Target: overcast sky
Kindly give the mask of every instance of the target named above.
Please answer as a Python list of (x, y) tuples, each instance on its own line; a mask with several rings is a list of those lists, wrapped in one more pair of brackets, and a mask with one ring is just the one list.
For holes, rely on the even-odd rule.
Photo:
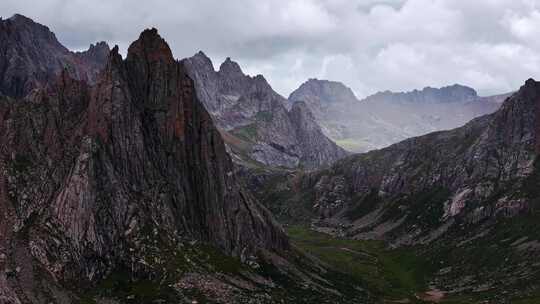
[(70, 49), (85, 49), (91, 42), (104, 40), (125, 50), (144, 28), (156, 27), (168, 42), (177, 58), (184, 58), (202, 50), (213, 59), (216, 69), (225, 57), (229, 56), (243, 67), (248, 74), (263, 74), (277, 91), (286, 96), (308, 78), (339, 80), (351, 87), (359, 97), (381, 90), (403, 90), (460, 83), (476, 88), (483, 96), (515, 90), (529, 77), (540, 78), (540, 0), (260, 0), (163, 0), (145, 1), (121, 0), (0, 0), (0, 15), (5, 18), (15, 13), (20, 13), (48, 26), (56, 33), (60, 41)]

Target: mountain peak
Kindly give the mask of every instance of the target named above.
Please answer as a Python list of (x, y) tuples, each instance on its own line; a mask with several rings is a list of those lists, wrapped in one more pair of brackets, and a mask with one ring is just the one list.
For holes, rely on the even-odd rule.
[(81, 52), (77, 52), (78, 55), (87, 58), (87, 59), (99, 62), (106, 62), (109, 54), (111, 50), (109, 46), (106, 42), (102, 41), (100, 42), (95, 43), (97, 44), (91, 44), (88, 49), (88, 50)]
[(122, 57), (119, 53), (119, 49), (118, 45), (115, 45), (110, 51), (108, 55), (108, 59), (109, 65), (113, 64), (113, 62), (120, 62), (122, 61)]
[(214, 71), (214, 69), (213, 64), (211, 60), (203, 51), (199, 51), (194, 55), (192, 57), (184, 59), (192, 62), (196, 62), (199, 65), (205, 66), (205, 70)]
[(45, 86), (56, 79), (56, 76), (60, 75), (67, 66), (73, 78), (91, 83), (95, 81), (98, 73), (104, 66), (107, 61), (108, 47), (105, 43), (98, 43), (85, 52), (71, 52), (58, 41), (54, 33), (46, 26), (36, 22), (29, 18), (19, 14), (15, 14), (9, 19), (0, 21), (0, 51), (4, 56), (0, 56), (0, 93), (9, 96), (18, 98), (23, 97), (36, 88)]
[[(520, 101), (528, 104), (524, 108), (523, 106), (524, 111), (530, 111), (534, 107), (540, 107), (540, 102), (537, 101), (540, 99), (540, 83), (535, 80), (530, 78), (522, 85), (517, 93), (517, 96), (521, 96)], [(537, 133), (538, 139), (539, 147), (538, 151), (540, 151), (540, 127)], [(506, 100), (505, 105), (516, 101)]]
[(244, 75), (238, 63), (234, 61), (232, 61), (230, 57), (227, 57), (225, 61), (220, 65), (219, 72), (222, 72), (227, 74), (238, 75)]
[(15, 13), (15, 14), (8, 19), (8, 20), (12, 21), (16, 21), (27, 22), (35, 23), (32, 19), (21, 14)]
[(305, 82), (296, 90), (290, 94), (289, 99), (292, 102), (309, 99), (315, 97), (319, 98), (322, 103), (356, 102), (357, 99), (352, 90), (341, 82), (326, 80), (321, 80), (314, 78), (310, 78)]
[(131, 44), (128, 50), (127, 58), (132, 59), (135, 57), (143, 58), (150, 63), (157, 62), (164, 62), (169, 63), (175, 61), (169, 46), (165, 40), (158, 34), (158, 30), (154, 28), (144, 30), (140, 35), (139, 39)]
[(201, 50), (200, 50), (192, 57), (204, 59), (205, 60), (210, 60), (210, 58)]
[(91, 44), (89, 48), (89, 50), (100, 49), (105, 49), (109, 50), (109, 46), (107, 42), (103, 41), (99, 41), (94, 44)]
[(119, 47), (120, 46), (116, 45), (111, 49), (111, 53), (116, 54), (120, 53), (119, 52)]
[(535, 87), (540, 83), (538, 82), (532, 78), (529, 78), (525, 83), (524, 87)]

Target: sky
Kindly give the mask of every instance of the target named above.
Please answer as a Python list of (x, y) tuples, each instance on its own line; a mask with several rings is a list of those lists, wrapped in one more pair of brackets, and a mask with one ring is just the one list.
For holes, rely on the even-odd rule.
[(405, 91), (429, 86), (438, 87), (457, 83), (474, 87), (482, 96), (509, 92), (518, 89), (529, 77), (540, 79), (540, 0), (252, 0), (157, 0), (151, 1), (117, 0), (0, 0), (0, 16), (7, 18), (17, 12), (49, 27), (63, 44), (73, 50), (86, 49), (90, 43), (103, 40), (112, 45), (118, 44), (123, 53), (143, 29), (154, 26), (169, 43), (176, 58), (190, 57), (201, 49), (213, 60), (216, 70), (226, 57), (230, 57), (241, 65), (244, 71), (250, 75), (263, 74), (275, 90), (286, 97), (303, 82), (310, 78), (326, 79), (340, 81), (351, 87), (360, 98), (382, 90)]

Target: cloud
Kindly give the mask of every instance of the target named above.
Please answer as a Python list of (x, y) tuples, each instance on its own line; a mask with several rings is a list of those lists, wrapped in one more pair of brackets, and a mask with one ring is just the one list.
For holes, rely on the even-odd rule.
[(92, 41), (104, 40), (119, 45), (124, 51), (143, 28), (155, 26), (170, 44), (176, 57), (180, 58), (190, 56), (201, 49), (215, 60), (215, 65), (228, 56), (239, 62), (246, 71), (253, 74), (264, 74), (274, 88), (285, 96), (308, 78), (315, 77), (342, 81), (351, 87), (360, 97), (381, 90), (402, 90), (459, 83), (472, 86), (485, 95), (505, 92), (516, 89), (529, 77), (540, 78), (540, 24), (540, 7), (536, 0), (262, 0), (258, 1), (244, 0), (227, 1), (205, 0), (108, 1), (66, 0), (2, 0), (0, 10), (7, 17), (14, 13), (21, 13), (51, 27), (63, 44), (73, 49), (85, 49)]

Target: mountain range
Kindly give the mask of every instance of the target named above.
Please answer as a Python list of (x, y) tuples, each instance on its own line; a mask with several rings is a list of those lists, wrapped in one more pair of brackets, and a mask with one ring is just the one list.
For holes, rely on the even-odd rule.
[(219, 70), (215, 71), (211, 61), (204, 53), (200, 52), (194, 56), (183, 60), (190, 76), (196, 84), (198, 97), (209, 111), (221, 132), (231, 154), (237, 162), (247, 165), (256, 166), (267, 166), (291, 168), (301, 167), (311, 169), (330, 164), (346, 155), (346, 151), (338, 146), (323, 134), (308, 107), (302, 104), (295, 105), (288, 111), (287, 100), (274, 91), (262, 75), (252, 77), (244, 74), (237, 63), (228, 58), (220, 65)]
[(448, 131), (441, 131), (408, 139), (382, 149), (347, 157), (329, 168), (311, 172), (284, 173), (258, 189), (258, 196), (282, 222), (294, 224), (311, 224), (313, 229), (339, 237), (356, 240), (383, 240), (393, 247), (414, 247), (416, 254), (429, 261), (425, 267), (431, 270), (429, 285), (450, 294), (491, 292), (490, 303), (506, 303), (510, 298), (524, 296), (531, 290), (538, 290), (540, 244), (537, 224), (540, 220), (538, 156), (540, 152), (540, 83), (530, 79), (517, 92), (507, 98), (496, 112), (474, 119), (462, 127)]
[(213, 120), (197, 97), (194, 83), (187, 75), (185, 65), (173, 58), (170, 48), (154, 29), (147, 29), (129, 48), (125, 60), (114, 46), (103, 68), (92, 85), (88, 78), (76, 79), (68, 68), (36, 85), (23, 99), (16, 95), (0, 98), (0, 176), (0, 302), (5, 303), (129, 303), (214, 301), (225, 303), (263, 303), (328, 301), (330, 293), (347, 301), (370, 298), (368, 292), (337, 280), (324, 279), (335, 273), (291, 246), (285, 233), (269, 212), (242, 186)]
[(376, 93), (361, 100), (357, 99), (352, 90), (341, 83), (327, 80), (310, 79), (289, 95), (289, 101), (293, 104), (297, 101), (304, 101), (314, 114), (317, 121), (326, 135), (348, 150), (356, 152), (365, 152), (370, 150), (382, 148), (410, 137), (422, 135), (436, 131), (450, 129), (461, 126), (473, 118), (494, 112), (509, 94), (489, 97), (479, 97), (476, 92), (471, 88), (459, 85), (444, 87), (439, 89), (427, 87), (422, 90), (402, 93), (396, 93), (388, 91)]
[[(400, 93), (381, 92), (361, 100), (343, 83), (310, 78), (286, 99), (274, 91), (262, 75), (246, 76), (239, 64), (228, 58), (216, 69), (203, 51), (183, 60), (174, 59), (170, 47), (154, 28), (144, 30), (128, 49), (125, 57), (102, 41), (79, 53), (66, 49), (49, 29), (20, 14), (0, 22), (0, 303), (18, 304), (35, 303), (414, 303), (539, 303), (540, 283), (540, 191), (540, 82), (530, 79), (515, 93), (480, 98), (474, 89), (459, 85)], [(369, 151), (353, 154), (338, 145), (354, 151)]]

